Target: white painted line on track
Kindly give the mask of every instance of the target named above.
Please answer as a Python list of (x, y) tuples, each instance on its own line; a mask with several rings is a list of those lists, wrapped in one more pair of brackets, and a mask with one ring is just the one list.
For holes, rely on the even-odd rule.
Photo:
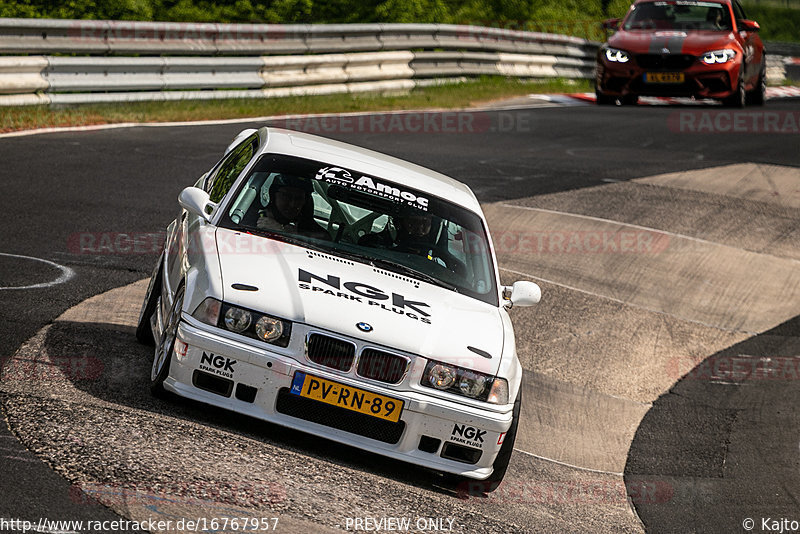
[(533, 457), (537, 459), (553, 463), (559, 465), (583, 471), (588, 472), (616, 476), (623, 476), (623, 473), (612, 472), (582, 467), (541, 456), (514, 447), (514, 451)]
[[(52, 127), (0, 133), (0, 139), (54, 133), (85, 132), (112, 129), (139, 127), (168, 127), (224, 125), (254, 122), (262, 122), (320, 117), (337, 117), (366, 116), (382, 114), (434, 113), (453, 112), (489, 112), (505, 110), (520, 110), (532, 108), (560, 106), (566, 107), (592, 105), (595, 97), (594, 93), (558, 93), (556, 94), (528, 94), (528, 98), (550, 102), (553, 106), (529, 105), (502, 107), (479, 106), (474, 108), (444, 109), (394, 110), (378, 111), (283, 115), (210, 120), (142, 123), (131, 122), (65, 127)], [(768, 87), (768, 98), (774, 98), (800, 96), (800, 88), (789, 86), (785, 87)], [(643, 97), (644, 101), (652, 105), (661, 105), (672, 102), (665, 97)], [(674, 99), (676, 103), (704, 104), (710, 101), (697, 101), (690, 99)]]
[(1, 458), (17, 461), (32, 463), (41, 463), (41, 461), (37, 459), (20, 457), (21, 456), (13, 456), (5, 455)]
[[(470, 108), (394, 110), (333, 113), (302, 114), (280, 115), (228, 119), (164, 122), (145, 122), (141, 123), (131, 122), (76, 126), (41, 128), (0, 133), (0, 139), (54, 133), (88, 132), (103, 130), (139, 127), (154, 128), (204, 126), (226, 125), (257, 122), (262, 123), (273, 121), (290, 121), (302, 119), (333, 117), (352, 117), (382, 115), (430, 114), (445, 113), (474, 113), (493, 112), (506, 110), (527, 109), (531, 107), (550, 107), (546, 106), (512, 105), (507, 108), (484, 106), (479, 106)], [(308, 132), (312, 133), (325, 133), (323, 132)]]
[(700, 325), (706, 327), (728, 332), (737, 333), (743, 333), (749, 335), (756, 335), (759, 333), (745, 330), (736, 329), (732, 329), (680, 316), (657, 309), (636, 304), (612, 297), (543, 278), (535, 276), (531, 274), (503, 267), (500, 267), (501, 270), (514, 274), (527, 277), (532, 279), (582, 293), (646, 311), (674, 318), (686, 322)]
[(47, 282), (25, 286), (5, 287), (0, 287), (0, 290), (19, 290), (45, 288), (67, 282), (75, 276), (75, 272), (70, 268), (48, 260), (29, 256), (4, 253), (0, 253), (0, 256), (10, 257), (31, 260), (47, 264), (61, 271), (62, 274), (54, 280)]
[[(628, 227), (687, 240), (708, 245), (731, 248), (735, 250), (745, 250), (728, 245), (706, 240), (704, 239), (654, 228), (628, 223), (586, 215), (565, 212), (512, 204), (504, 203), (501, 206), (506, 207), (553, 214), (561, 215), (599, 222), (616, 224)], [(774, 256), (763, 252), (749, 251), (756, 254), (773, 257), (800, 264), (800, 260), (792, 258), (786, 258)]]

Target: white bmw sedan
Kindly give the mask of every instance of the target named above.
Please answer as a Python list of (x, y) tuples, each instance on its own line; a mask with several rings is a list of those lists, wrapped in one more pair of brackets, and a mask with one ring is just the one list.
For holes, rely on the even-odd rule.
[(441, 174), (383, 154), (315, 136), (280, 129), (266, 128), (241, 131), (215, 166), (178, 197), (183, 213), (168, 226), (164, 250), (155, 267), (139, 318), (137, 339), (156, 346), (150, 385), (156, 395), (165, 391), (473, 481), (480, 481), (485, 492), (497, 488), (507, 469), (519, 420), (521, 370), (508, 308), (538, 303), (540, 288), (529, 281), (501, 287), (487, 224), (475, 196), (467, 186)]

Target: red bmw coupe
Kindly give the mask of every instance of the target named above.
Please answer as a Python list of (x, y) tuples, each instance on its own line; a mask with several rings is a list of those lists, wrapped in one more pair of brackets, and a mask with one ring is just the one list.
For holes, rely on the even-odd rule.
[(635, 104), (640, 96), (679, 96), (716, 99), (729, 106), (743, 107), (747, 104), (762, 105), (765, 99), (766, 83), (766, 60), (764, 46), (758, 34), (759, 26), (755, 21), (748, 20), (739, 0), (694, 1), (690, 0), (637, 0), (623, 19), (610, 19), (603, 24), (608, 29), (617, 30), (598, 51), (596, 75), (596, 99), (598, 104)]

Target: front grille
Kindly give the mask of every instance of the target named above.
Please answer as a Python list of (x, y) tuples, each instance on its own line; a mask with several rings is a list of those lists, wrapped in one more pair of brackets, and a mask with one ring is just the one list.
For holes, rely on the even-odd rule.
[(320, 365), (340, 371), (347, 371), (351, 368), (355, 355), (355, 345), (350, 342), (319, 334), (311, 334), (308, 339), (307, 350), (309, 360)]
[(288, 388), (283, 388), (279, 391), (276, 406), (277, 412), (297, 418), (348, 432), (379, 441), (391, 444), (395, 444), (399, 442), (406, 424), (402, 421), (395, 423), (370, 416), (292, 394)]
[(636, 61), (639, 66), (646, 69), (681, 70), (689, 67), (697, 60), (696, 56), (684, 54), (641, 54), (636, 56)]
[(357, 371), (357, 375), (367, 378), (387, 383), (395, 384), (401, 381), (405, 375), (409, 363), (407, 359), (400, 356), (372, 349), (365, 349), (360, 356)]
[(636, 94), (655, 96), (690, 96), (697, 92), (697, 86), (692, 80), (681, 84), (649, 84), (644, 82), (641, 77), (631, 82), (631, 91)]

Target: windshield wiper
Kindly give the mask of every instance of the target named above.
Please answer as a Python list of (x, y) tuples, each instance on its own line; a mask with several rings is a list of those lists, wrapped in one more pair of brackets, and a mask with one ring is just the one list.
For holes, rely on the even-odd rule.
[(251, 234), (263, 237), (272, 238), (294, 245), (308, 248), (322, 252), (330, 253), (330, 249), (321, 246), (290, 235), (283, 234), (268, 230), (249, 227), (237, 227), (232, 230)]
[(337, 255), (375, 267), (379, 267), (417, 278), (434, 285), (459, 293), (457, 286), (446, 282), (416, 269), (394, 261), (385, 259), (379, 259), (369, 256), (333, 247), (329, 248), (314, 243), (310, 243), (296, 237), (262, 229), (247, 227), (238, 227), (233, 230), (275, 239), (328, 254)]
[(413, 277), (419, 278), (426, 282), (448, 289), (457, 293), (459, 292), (457, 286), (448, 283), (442, 280), (423, 272), (395, 261), (383, 259), (372, 259), (371, 262), (374, 266), (378, 266)]

